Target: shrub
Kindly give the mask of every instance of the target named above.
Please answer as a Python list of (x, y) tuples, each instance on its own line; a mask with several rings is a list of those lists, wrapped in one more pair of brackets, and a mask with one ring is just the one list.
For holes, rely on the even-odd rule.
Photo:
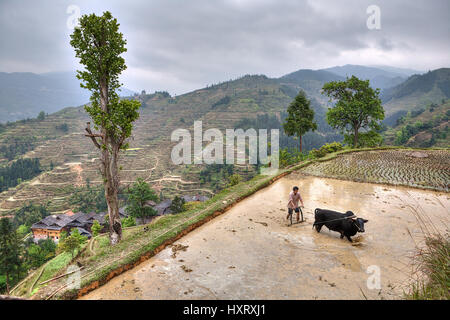
[(339, 151), (343, 149), (343, 145), (341, 143), (337, 142), (333, 142), (333, 143), (326, 144), (324, 145), (319, 149), (312, 149), (309, 154), (314, 158), (321, 158), (325, 156), (326, 154), (335, 152)]
[(174, 213), (179, 213), (185, 211), (185, 202), (184, 198), (178, 197), (180, 196), (175, 196), (170, 206), (170, 210)]
[(240, 175), (236, 173), (232, 175), (229, 178), (229, 185), (232, 186), (237, 185), (242, 180)]
[(124, 218), (121, 220), (122, 224), (122, 227), (129, 227), (136, 226), (136, 221), (134, 217), (132, 216), (128, 216), (130, 217)]
[(383, 141), (383, 137), (375, 131), (371, 130), (371, 131), (364, 133), (360, 133), (358, 145), (360, 146), (358, 147), (376, 147), (381, 145)]
[(281, 168), (287, 167), (287, 166), (298, 163), (304, 160), (306, 156), (302, 153), (301, 153), (297, 150), (293, 151), (295, 152), (289, 152), (288, 148), (284, 148), (280, 150), (279, 155), (279, 163)]
[(184, 206), (185, 210), (188, 211), (192, 210), (193, 209), (202, 203), (197, 201), (192, 201), (190, 202), (186, 202)]
[(91, 228), (92, 234), (93, 237), (97, 236), (103, 228), (97, 220), (95, 220)]
[(323, 148), (317, 149), (315, 149), (315, 148), (310, 151), (310, 155), (314, 158), (320, 158), (324, 157), (327, 153), (326, 150), (322, 149)]

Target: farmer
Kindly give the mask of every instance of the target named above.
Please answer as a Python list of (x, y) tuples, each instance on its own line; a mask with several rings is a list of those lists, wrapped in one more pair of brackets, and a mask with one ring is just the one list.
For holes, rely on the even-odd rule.
[[(288, 212), (287, 219), (289, 219), (289, 216), (293, 214), (294, 210), (297, 214), (297, 222), (299, 222), (299, 215), (300, 211), (299, 206), (299, 201), (301, 202), (301, 206), (304, 207), (304, 205), (303, 201), (299, 192), (299, 188), (297, 186), (293, 187), (293, 191), (290, 192), (289, 197), (288, 208)], [(303, 220), (303, 215), (302, 217), (302, 222)]]

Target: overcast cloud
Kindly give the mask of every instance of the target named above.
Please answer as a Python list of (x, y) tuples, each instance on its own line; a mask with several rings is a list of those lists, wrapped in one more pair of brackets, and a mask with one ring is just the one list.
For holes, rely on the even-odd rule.
[[(303, 68), (316, 69), (346, 64), (387, 65), (424, 70), (450, 66), (450, 25), (448, 15), (450, 11), (450, 0), (399, 0), (395, 1), (361, 0), (180, 0), (81, 1), (43, 0), (38, 1), (0, 0), (0, 34), (1, 38), (0, 71), (6, 72), (27, 71), (37, 73), (74, 70), (79, 67), (69, 44), (69, 36), (72, 31), (66, 26), (71, 14), (66, 12), (70, 5), (77, 5), (83, 14), (94, 12), (100, 14), (107, 9), (120, 21), (121, 29), (128, 41), (128, 52), (124, 55), (128, 66), (121, 79), (125, 86), (133, 90), (166, 90), (173, 94), (178, 94), (246, 74), (265, 74), (273, 78)], [(367, 7), (374, 4), (381, 8), (381, 30), (369, 30), (365, 24), (369, 16), (366, 12)]]

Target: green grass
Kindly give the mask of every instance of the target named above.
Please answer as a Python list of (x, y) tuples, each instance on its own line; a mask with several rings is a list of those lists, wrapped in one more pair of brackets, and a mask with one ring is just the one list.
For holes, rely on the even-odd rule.
[[(65, 268), (72, 260), (72, 254), (67, 252), (65, 252), (58, 255), (49, 262), (45, 268), (45, 269), (43, 273), (38, 282), (38, 284), (45, 281), (50, 279), (55, 276), (58, 272)], [(76, 256), (77, 252), (73, 255)]]
[(411, 284), (410, 293), (406, 295), (406, 299), (419, 300), (450, 300), (450, 239), (448, 235), (446, 237), (438, 235), (439, 236), (430, 236), (425, 239), (426, 246), (422, 249), (419, 250), (416, 258), (418, 262), (418, 271), (424, 275)]
[[(34, 294), (45, 285), (39, 286), (39, 284), (54, 277), (59, 273), (60, 273), (71, 263), (72, 259), (72, 254), (64, 252), (56, 256), (34, 271), (34, 273), (14, 290), (14, 295), (28, 297)], [(77, 257), (78, 251), (74, 251), (74, 257)], [(30, 295), (30, 290), (32, 291)]]

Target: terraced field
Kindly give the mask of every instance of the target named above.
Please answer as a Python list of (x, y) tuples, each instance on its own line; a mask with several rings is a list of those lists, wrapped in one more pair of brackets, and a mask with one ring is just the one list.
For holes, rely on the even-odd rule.
[(313, 164), (303, 169), (302, 172), (309, 175), (355, 181), (360, 182), (365, 182), (407, 186), (448, 192), (450, 187), (450, 150), (431, 150), (421, 151), (399, 150), (383, 150), (381, 151), (360, 152), (341, 155), (330, 161), (322, 162)]
[[(139, 177), (150, 183), (157, 193), (163, 192), (164, 196), (172, 196), (176, 193), (212, 195), (214, 190), (208, 185), (201, 185), (199, 178), (200, 166), (175, 166), (170, 159), (171, 149), (177, 143), (170, 140), (172, 131), (179, 128), (193, 129), (193, 122), (199, 120), (203, 120), (203, 130), (214, 128), (224, 129), (233, 128), (235, 123), (243, 118), (250, 118), (256, 116), (255, 110), (240, 103), (244, 98), (254, 100), (258, 105), (258, 110), (262, 112), (273, 111), (274, 106), (280, 110), (288, 104), (291, 98), (279, 91), (279, 85), (274, 84), (270, 79), (258, 78), (245, 78), (232, 85), (224, 84), (213, 89), (202, 89), (175, 98), (163, 97), (157, 94), (147, 95), (142, 98), (143, 105), (140, 118), (136, 121), (132, 139), (130, 139), (130, 149), (123, 153), (120, 160), (121, 172), (121, 179), (123, 186), (133, 182)], [(13, 137), (25, 140), (33, 139), (34, 144), (32, 149), (19, 157), (39, 158), (44, 169), (49, 169), (51, 162), (55, 168), (40, 175), (31, 181), (26, 181), (16, 187), (0, 193), (0, 215), (8, 215), (28, 202), (48, 204), (50, 212), (57, 213), (71, 209), (67, 201), (74, 187), (84, 184), (87, 178), (93, 184), (102, 183), (98, 170), (98, 153), (89, 139), (84, 136), (84, 127), (89, 118), (82, 107), (66, 109), (48, 116), (42, 121), (35, 121), (27, 123), (16, 123), (0, 134), (0, 145), (9, 146), (9, 139)], [(230, 105), (213, 109), (211, 105), (224, 96), (233, 97)], [(235, 171), (245, 176), (252, 167), (236, 167)], [(68, 132), (63, 132), (56, 128), (63, 124), (68, 124)], [(7, 158), (0, 158), (0, 166), (8, 163)], [(259, 95), (259, 90), (268, 91), (268, 95)]]

